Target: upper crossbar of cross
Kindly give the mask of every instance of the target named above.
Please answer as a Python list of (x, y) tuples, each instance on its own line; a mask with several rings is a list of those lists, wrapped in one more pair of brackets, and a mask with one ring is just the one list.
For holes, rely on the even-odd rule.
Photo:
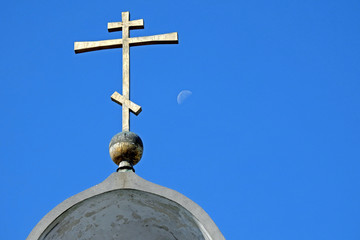
[(122, 22), (112, 22), (108, 23), (108, 32), (122, 31), (122, 39), (117, 39), (97, 41), (75, 42), (74, 47), (75, 53), (80, 53), (105, 49), (122, 48), (123, 56), (123, 78), (122, 95), (115, 91), (112, 95), (111, 99), (122, 106), (122, 131), (130, 131), (130, 111), (137, 115), (141, 112), (141, 107), (130, 101), (130, 67), (129, 69), (130, 58), (129, 54), (130, 46), (135, 46), (157, 44), (178, 44), (178, 36), (177, 32), (157, 35), (130, 38), (130, 29), (144, 29), (144, 23), (143, 19), (134, 20), (130, 21), (129, 12), (122, 12)]

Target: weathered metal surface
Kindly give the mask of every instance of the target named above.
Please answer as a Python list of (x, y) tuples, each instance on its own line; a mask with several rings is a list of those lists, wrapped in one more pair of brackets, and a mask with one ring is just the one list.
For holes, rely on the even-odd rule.
[(81, 53), (93, 51), (106, 49), (121, 48), (123, 44), (123, 43), (122, 39), (114, 39), (112, 40), (95, 41), (79, 42), (75, 42), (74, 45), (75, 53)]
[(117, 92), (116, 91), (112, 94), (111, 98), (113, 101), (123, 106), (123, 107), (125, 106), (136, 115), (138, 115), (142, 110), (140, 106), (134, 103), (127, 99), (123, 96)]
[(50, 226), (45, 231), (40, 238), (42, 240), (68, 240), (72, 239), (101, 240), (129, 240), (133, 239), (140, 240), (166, 240), (170, 239), (193, 240), (204, 240), (206, 239), (199, 228), (196, 218), (188, 211), (176, 203), (160, 196), (136, 190), (124, 189), (104, 193), (85, 200), (73, 206)]
[(115, 135), (111, 140), (109, 146), (109, 150), (110, 156), (116, 165), (120, 165), (120, 162), (125, 161), (129, 162), (132, 166), (136, 165), (140, 160), (142, 156), (143, 152), (143, 144), (141, 138), (136, 134), (132, 132), (124, 132), (124, 131)]
[(114, 173), (103, 182), (64, 201), (47, 214), (36, 226), (26, 240), (75, 239), (89, 240), (118, 239), (140, 239), (147, 240), (190, 239), (221, 240), (225, 239), (213, 221), (203, 209), (187, 197), (173, 190), (154, 184), (143, 179), (132, 172)]
[[(123, 53), (122, 55), (123, 59), (123, 79), (122, 92), (125, 99), (130, 100), (130, 58), (129, 39), (130, 35), (129, 26), (129, 12), (123, 12), (122, 15), (122, 20), (123, 24), (122, 29), (122, 33), (123, 47), (122, 45)], [(122, 131), (130, 131), (130, 115), (129, 108), (125, 106), (123, 106), (122, 111)]]
[(126, 161), (121, 161), (118, 166), (117, 172), (125, 172), (130, 171), (135, 172), (135, 171), (132, 164), (130, 162)]
[(112, 99), (116, 102), (122, 105), (122, 131), (130, 131), (130, 109), (135, 113), (138, 112), (132, 110), (130, 105), (133, 104), (130, 100), (130, 46), (135, 46), (155, 44), (178, 44), (178, 36), (177, 32), (150, 36), (138, 37), (130, 38), (130, 29), (140, 29), (144, 27), (143, 19), (135, 20), (130, 21), (130, 16), (129, 12), (122, 12), (122, 22), (112, 22), (108, 23), (108, 32), (118, 31), (122, 31), (122, 39), (97, 41), (75, 42), (74, 47), (75, 53), (80, 53), (105, 49), (119, 48), (123, 48), (123, 64), (122, 68), (123, 72), (123, 77), (122, 96), (119, 94), (123, 99), (119, 99), (122, 101), (115, 101), (112, 96)]
[[(140, 19), (136, 20), (128, 21), (129, 30), (130, 29), (143, 29), (144, 27), (144, 23), (143, 19)], [(108, 30), (109, 32), (120, 31), (122, 30), (124, 25), (123, 22), (112, 22), (108, 23)]]

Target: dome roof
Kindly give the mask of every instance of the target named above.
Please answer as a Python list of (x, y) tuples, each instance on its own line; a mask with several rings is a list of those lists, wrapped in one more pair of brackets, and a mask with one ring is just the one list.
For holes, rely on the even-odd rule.
[(140, 239), (144, 240), (193, 239), (216, 240), (224, 238), (215, 224), (203, 209), (185, 196), (173, 190), (149, 182), (141, 178), (134, 173), (130, 171), (114, 173), (108, 177), (105, 181), (66, 200), (51, 211), (42, 219), (28, 236), (27, 240), (55, 240), (81, 239), (85, 240)]

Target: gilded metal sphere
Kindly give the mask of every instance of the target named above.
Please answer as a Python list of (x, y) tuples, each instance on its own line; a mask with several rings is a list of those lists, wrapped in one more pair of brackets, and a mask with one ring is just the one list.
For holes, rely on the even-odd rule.
[(143, 152), (143, 144), (141, 138), (136, 134), (132, 132), (128, 132), (124, 131), (126, 132), (121, 132), (115, 135), (111, 140), (109, 146), (109, 150), (110, 156), (113, 161), (118, 166), (120, 162), (125, 161), (129, 162), (132, 166), (136, 165), (140, 160), (142, 156)]

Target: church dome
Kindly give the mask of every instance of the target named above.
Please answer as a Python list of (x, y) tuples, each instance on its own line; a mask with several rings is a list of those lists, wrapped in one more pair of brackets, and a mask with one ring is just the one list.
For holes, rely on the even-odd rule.
[(51, 211), (43, 218), (28, 236), (27, 240), (69, 240), (73, 239), (90, 240), (167, 240), (171, 239), (184, 240), (220, 240), (224, 238), (214, 222), (202, 208), (185, 196), (173, 190), (149, 182), (141, 178), (131, 171), (112, 173), (105, 181), (66, 200)]

